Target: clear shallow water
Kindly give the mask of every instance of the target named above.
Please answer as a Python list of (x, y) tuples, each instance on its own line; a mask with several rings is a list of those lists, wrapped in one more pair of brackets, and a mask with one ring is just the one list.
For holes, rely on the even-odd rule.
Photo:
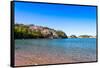
[(46, 54), (54, 56), (61, 56), (58, 58), (62, 57), (66, 57), (68, 56), (73, 60), (77, 62), (92, 61), (96, 61), (96, 39), (94, 38), (86, 38), (82, 39), (82, 38), (80, 39), (29, 39), (19, 40), (15, 40), (15, 52), (27, 52), (34, 55), (35, 54), (41, 54), (46, 55)]

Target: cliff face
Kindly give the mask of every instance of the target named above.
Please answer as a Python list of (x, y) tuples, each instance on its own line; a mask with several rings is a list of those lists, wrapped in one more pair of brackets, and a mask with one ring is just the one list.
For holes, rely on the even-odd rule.
[(39, 26), (31, 25), (15, 24), (15, 30), (14, 31), (15, 35), (15, 39), (18, 38), (51, 38), (49, 39), (58, 38), (67, 38), (67, 36), (63, 31), (59, 31), (46, 27)]

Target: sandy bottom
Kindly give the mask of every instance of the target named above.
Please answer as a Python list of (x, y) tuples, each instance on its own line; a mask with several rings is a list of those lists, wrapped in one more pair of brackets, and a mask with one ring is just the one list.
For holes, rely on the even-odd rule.
[(59, 53), (60, 52), (54, 53), (52, 54), (45, 51), (45, 52), (40, 51), (42, 52), (32, 52), (24, 51), (16, 50), (15, 53), (15, 66), (22, 66), (31, 65), (35, 65), (50, 64), (65, 63), (70, 63), (79, 62), (83, 62), (96, 61), (96, 58), (90, 58), (94, 56), (85, 55), (84, 53), (84, 55), (78, 54), (75, 55), (77, 56), (73, 56), (72, 54), (72, 56), (69, 54), (65, 55), (67, 54)]
[(70, 57), (70, 56), (57, 55), (43, 54), (44, 53), (40, 54), (31, 54), (27, 52), (16, 52), (15, 55), (15, 66), (19, 66), (30, 65), (37, 65), (46, 64), (50, 64), (63, 63), (68, 63), (77, 62), (75, 61), (71, 58)]

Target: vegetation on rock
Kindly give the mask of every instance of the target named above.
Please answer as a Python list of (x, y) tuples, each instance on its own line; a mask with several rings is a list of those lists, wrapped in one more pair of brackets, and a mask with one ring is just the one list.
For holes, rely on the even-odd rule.
[(70, 38), (77, 38), (77, 36), (75, 35), (71, 35)]
[(68, 37), (65, 33), (66, 32), (64, 32), (60, 30), (55, 30), (47, 27), (37, 26), (32, 24), (28, 25), (20, 24), (15, 24), (14, 29), (14, 38), (17, 39), (28, 39), (41, 38), (48, 38), (52, 39), (61, 38), (96, 38), (96, 36), (86, 35), (79, 35), (81, 36), (72, 35)]
[(38, 26), (32, 25), (34, 24), (29, 25), (19, 24), (15, 24), (14, 29), (14, 36), (15, 34), (14, 38), (17, 39), (24, 39), (37, 38), (67, 38), (67, 36), (63, 31), (59, 31), (46, 27)]
[(96, 36), (86, 35), (81, 35), (77, 37), (81, 38), (96, 38)]

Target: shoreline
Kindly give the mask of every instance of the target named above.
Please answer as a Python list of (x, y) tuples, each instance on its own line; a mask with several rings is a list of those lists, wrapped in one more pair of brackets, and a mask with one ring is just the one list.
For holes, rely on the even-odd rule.
[[(95, 38), (52, 38), (55, 39), (97, 39)], [(49, 38), (26, 38), (29, 39), (51, 39)], [(21, 40), (19, 39), (13, 39), (16, 40)], [(20, 39), (23, 40), (25, 39)]]
[(46, 55), (36, 54), (38, 55), (34, 54), (33, 55), (25, 52), (26, 53), (17, 53), (16, 51), (15, 56), (15, 66), (19, 66), (28, 65), (38, 65), (47, 64), (51, 64), (64, 63), (68, 63), (77, 62), (73, 60), (69, 57), (67, 55), (65, 59), (65, 57), (57, 56), (59, 57), (55, 56)]

